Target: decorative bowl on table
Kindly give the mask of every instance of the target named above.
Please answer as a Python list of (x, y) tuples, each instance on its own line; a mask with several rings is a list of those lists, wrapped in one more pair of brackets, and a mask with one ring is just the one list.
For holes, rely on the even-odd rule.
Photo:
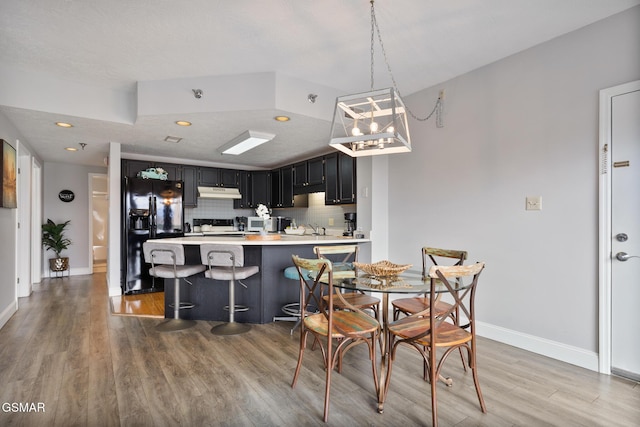
[(396, 264), (386, 260), (385, 260), (369, 264), (365, 263), (353, 262), (353, 264), (357, 269), (362, 271), (370, 275), (380, 277), (387, 277), (396, 276), (402, 273), (408, 269), (412, 267), (412, 264)]

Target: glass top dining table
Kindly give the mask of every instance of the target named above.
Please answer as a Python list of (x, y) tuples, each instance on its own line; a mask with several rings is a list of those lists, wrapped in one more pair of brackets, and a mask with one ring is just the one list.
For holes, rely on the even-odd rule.
[[(380, 374), (378, 377), (379, 383), (377, 387), (378, 401), (378, 412), (383, 413), (383, 407), (386, 377), (385, 373), (388, 368), (388, 338), (387, 333), (389, 321), (389, 295), (394, 294), (431, 294), (431, 279), (423, 277), (421, 271), (408, 270), (399, 275), (383, 277), (364, 274), (357, 274), (354, 278), (354, 273), (341, 275), (340, 273), (334, 273), (334, 287), (347, 291), (378, 292), (381, 296), (381, 317), (380, 321), (382, 328), (381, 340), (380, 344), (381, 352)], [(464, 290), (471, 286), (471, 282), (456, 281), (454, 289), (458, 291)], [(448, 291), (445, 285), (437, 279), (434, 284), (436, 293), (444, 293)], [(450, 385), (450, 380), (440, 377), (444, 382)]]
[[(354, 273), (341, 275), (339, 272), (334, 273), (334, 287), (340, 288), (346, 290), (355, 290), (369, 292), (379, 292), (385, 294), (427, 294), (431, 292), (431, 285), (429, 277), (424, 278), (421, 272), (412, 270), (408, 270), (399, 275), (391, 276), (376, 276), (365, 274), (359, 274), (354, 277)], [(437, 279), (435, 290), (436, 293), (441, 293), (448, 292), (447, 288)], [(462, 290), (467, 288), (471, 283), (466, 284), (458, 283), (457, 290)]]

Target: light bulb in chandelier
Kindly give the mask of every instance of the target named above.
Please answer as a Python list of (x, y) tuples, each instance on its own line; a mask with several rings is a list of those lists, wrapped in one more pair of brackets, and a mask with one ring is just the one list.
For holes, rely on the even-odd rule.
[(372, 133), (376, 133), (378, 131), (379, 127), (378, 123), (374, 121), (372, 121), (369, 127), (370, 127), (371, 134)]
[(362, 135), (362, 133), (360, 129), (359, 129), (357, 126), (357, 125), (352, 128), (352, 132), (351, 132), (353, 136), (357, 136)]

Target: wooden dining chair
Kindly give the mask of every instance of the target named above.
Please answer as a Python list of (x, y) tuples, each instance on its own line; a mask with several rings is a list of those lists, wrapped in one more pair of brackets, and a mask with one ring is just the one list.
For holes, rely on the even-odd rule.
[[(467, 252), (460, 250), (452, 250), (427, 247), (423, 247), (421, 251), (422, 253), (422, 277), (427, 278), (428, 270), (432, 265), (439, 265), (438, 260), (442, 258), (455, 261), (454, 265), (462, 265), (467, 258)], [(392, 301), (393, 311), (393, 319), (398, 320), (400, 313), (408, 315), (422, 311), (429, 307), (429, 299), (428, 294), (416, 297), (402, 298)], [(450, 308), (450, 304), (439, 300), (436, 303), (436, 311), (445, 311)], [(454, 312), (451, 316), (454, 322), (458, 313)]]
[[(332, 246), (315, 246), (313, 250), (317, 257), (332, 260), (333, 272), (346, 272), (353, 271), (355, 276), (356, 270), (352, 262), (357, 262), (359, 249), (358, 245), (336, 245)], [(373, 313), (374, 317), (378, 319), (380, 300), (377, 298), (360, 291), (355, 291), (351, 292), (343, 292), (342, 298), (352, 306), (362, 310), (370, 309)], [(339, 298), (334, 300), (334, 307), (341, 309), (346, 309), (347, 307), (342, 305)], [(325, 302), (329, 299), (327, 294), (323, 298)], [(339, 256), (336, 261), (336, 256)]]
[[(307, 342), (307, 337), (311, 334), (314, 338), (314, 342), (319, 343), (323, 357), (325, 372), (324, 422), (328, 422), (331, 376), (346, 349), (354, 345), (364, 342), (368, 347), (372, 367), (373, 377), (376, 394), (378, 393), (378, 375), (376, 361), (375, 343), (378, 339), (380, 328), (378, 321), (342, 298), (341, 293), (334, 292), (333, 275), (333, 266), (330, 260), (324, 259), (306, 259), (293, 255), (292, 259), (299, 276), (302, 317), (298, 360), (291, 387), (295, 387), (298, 379)], [(325, 287), (328, 300), (322, 307), (319, 313), (305, 313), (308, 298), (312, 298), (319, 290), (322, 297)], [(338, 301), (348, 310), (335, 310), (334, 301)]]
[[(385, 395), (386, 397), (391, 377), (392, 367), (399, 346), (404, 345), (416, 349), (421, 355), (428, 368), (428, 378), (431, 388), (432, 426), (437, 426), (437, 386), (443, 364), (451, 353), (457, 349), (466, 350), (480, 407), (483, 413), (487, 412), (478, 379), (476, 357), (475, 298), (478, 279), (484, 267), (484, 263), (481, 262), (466, 266), (432, 266), (429, 271), (430, 288), (429, 297), (431, 307), (435, 306), (436, 301), (440, 295), (446, 295), (452, 298), (453, 302), (448, 310), (443, 312), (427, 309), (391, 323), (388, 327), (390, 356), (385, 385)], [(455, 309), (463, 312), (468, 320), (468, 325), (458, 325), (447, 321)], [(438, 361), (436, 349), (444, 350)]]

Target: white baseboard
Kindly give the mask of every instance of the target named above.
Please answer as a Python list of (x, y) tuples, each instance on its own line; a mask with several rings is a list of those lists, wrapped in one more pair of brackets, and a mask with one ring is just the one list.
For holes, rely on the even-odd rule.
[(18, 304), (17, 299), (16, 301), (10, 304), (1, 312), (0, 313), (0, 329), (5, 325), (12, 316), (12, 315), (16, 313), (18, 309)]
[(581, 367), (598, 372), (598, 354), (587, 350), (527, 334), (511, 330), (497, 326), (481, 322), (476, 322), (476, 333), (480, 336), (487, 338), (542, 355)]

